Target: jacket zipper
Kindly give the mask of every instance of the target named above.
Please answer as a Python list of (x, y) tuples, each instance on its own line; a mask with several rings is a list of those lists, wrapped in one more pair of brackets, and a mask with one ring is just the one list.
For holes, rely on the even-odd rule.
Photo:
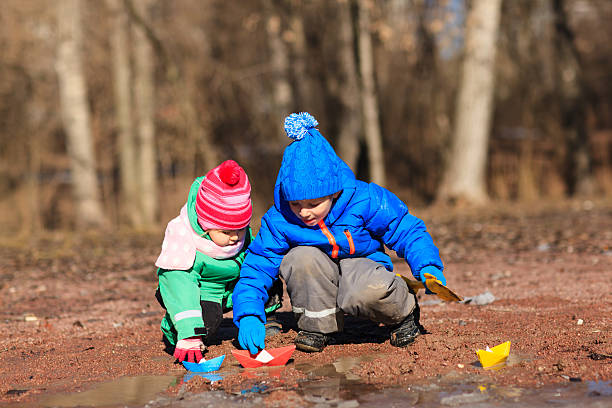
[(333, 258), (337, 258), (339, 250), (339, 246), (337, 244), (333, 235), (329, 230), (325, 224), (323, 220), (321, 220), (318, 224), (323, 234), (325, 235), (329, 242), (332, 246), (332, 250), (331, 257)]

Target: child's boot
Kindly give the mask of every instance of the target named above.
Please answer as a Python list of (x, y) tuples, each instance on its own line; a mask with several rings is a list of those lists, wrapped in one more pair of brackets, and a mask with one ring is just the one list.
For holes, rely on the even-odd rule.
[(406, 317), (401, 323), (391, 328), (390, 344), (396, 347), (405, 347), (413, 343), (418, 335), (420, 334), (418, 324), (415, 320), (415, 315), (414, 311)]
[(321, 333), (305, 331), (300, 331), (294, 341), (297, 349), (302, 351), (309, 352), (320, 352), (325, 348), (330, 338), (326, 335)]

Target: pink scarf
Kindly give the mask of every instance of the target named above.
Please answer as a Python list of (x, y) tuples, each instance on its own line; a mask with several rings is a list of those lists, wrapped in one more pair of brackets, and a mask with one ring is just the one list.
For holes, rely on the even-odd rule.
[(191, 226), (187, 213), (187, 206), (185, 205), (181, 210), (180, 215), (169, 222), (167, 226), (161, 252), (155, 264), (158, 268), (173, 270), (187, 270), (191, 268), (195, 260), (196, 250), (201, 252), (215, 259), (228, 259), (234, 257), (242, 250), (245, 241), (245, 237), (235, 245), (222, 247), (217, 245), (211, 240), (198, 235)]

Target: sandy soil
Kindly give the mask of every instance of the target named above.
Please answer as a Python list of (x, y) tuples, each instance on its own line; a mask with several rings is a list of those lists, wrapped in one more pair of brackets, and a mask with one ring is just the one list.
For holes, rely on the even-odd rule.
[[(424, 219), (443, 255), (449, 287), (467, 298), (491, 291), (496, 301), (486, 305), (439, 303), (434, 296), (421, 295), (421, 322), (429, 332), (405, 350), (390, 346), (386, 329), (369, 322), (349, 320), (346, 331), (320, 354), (293, 353), (293, 361), (268, 385), (280, 391), (267, 394), (268, 402), (300, 400), (296, 392), (305, 373), (299, 366), (323, 366), (346, 356), (370, 356), (350, 372), (375, 387), (411, 384), (445, 376), (478, 375), (495, 384), (535, 388), (552, 383), (583, 380), (607, 380), (612, 379), (612, 204), (603, 202), (579, 201), (543, 206), (503, 207), (474, 211), (422, 210), (414, 213)], [(158, 326), (162, 312), (153, 296), (157, 280), (152, 266), (158, 253), (163, 231), (151, 233), (52, 234), (26, 239), (3, 238), (0, 245), (0, 364), (0, 404), (35, 403), (41, 396), (61, 392), (73, 392), (90, 388), (93, 384), (124, 376), (180, 374), (185, 371), (164, 351)], [(476, 364), (475, 350), (510, 340), (513, 344), (508, 366), (501, 371), (484, 370)], [(188, 382), (187, 391), (219, 389), (232, 393), (256, 383), (257, 379), (241, 370), (212, 385), (202, 378)], [(210, 356), (227, 354), (228, 364), (236, 364), (232, 356), (234, 330), (227, 319), (218, 344), (211, 347)], [(268, 341), (268, 348), (292, 344), (295, 333), (287, 297), (283, 310), (284, 332)], [(407, 266), (398, 260), (396, 271), (410, 276)], [(183, 385), (169, 388), (167, 395), (176, 395)]]

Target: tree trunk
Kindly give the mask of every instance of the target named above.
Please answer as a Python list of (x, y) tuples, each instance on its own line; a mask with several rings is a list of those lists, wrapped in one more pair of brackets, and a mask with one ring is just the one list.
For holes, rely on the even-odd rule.
[[(192, 149), (194, 156), (192, 160), (194, 164), (198, 164), (197, 158), (201, 155), (204, 160), (204, 168), (211, 168), (219, 164), (220, 152), (213, 142), (210, 130), (211, 119), (199, 113), (195, 107), (196, 103), (194, 86), (190, 85), (197, 82), (197, 74), (192, 72), (186, 67), (179, 67), (175, 61), (166, 50), (163, 43), (152, 28), (149, 16), (143, 14), (146, 10), (138, 5), (136, 0), (124, 0), (131, 18), (137, 30), (147, 35), (149, 42), (154, 44), (157, 55), (161, 60), (161, 64), (165, 72), (166, 79), (169, 83), (169, 87), (178, 106), (185, 125), (186, 140), (189, 140), (188, 144), (196, 146)], [(200, 48), (205, 50), (205, 54), (209, 54), (209, 45), (206, 37), (200, 43)], [(201, 174), (201, 167), (194, 170), (196, 174)]]
[(494, 67), (497, 35), (500, 17), (501, 0), (474, 0), (472, 8), (468, 13), (465, 38), (465, 51), (455, 115), (455, 126), (452, 150), (438, 195), (441, 201), (452, 201), (459, 200), (474, 204), (485, 203), (488, 199), (485, 174), (494, 90)]
[[(205, 94), (209, 91), (207, 88), (197, 88), (198, 78), (198, 73), (192, 64), (186, 64), (181, 69), (182, 75), (166, 75), (171, 78), (172, 87), (175, 91), (174, 94), (179, 105), (181, 114), (185, 122), (185, 128), (187, 136), (187, 140), (193, 140), (194, 150), (194, 174), (201, 174), (218, 165), (222, 156), (212, 137), (211, 125), (212, 119), (209, 113), (209, 109), (201, 109), (200, 112), (196, 108), (198, 105), (198, 100), (206, 100)], [(203, 55), (209, 55), (210, 51), (210, 47), (207, 36), (200, 39), (200, 47), (203, 51)], [(168, 73), (173, 72), (179, 72), (179, 69), (174, 62), (168, 60)], [(204, 93), (204, 97), (198, 98), (198, 92)], [(203, 160), (203, 163), (199, 160), (200, 156)]]
[[(29, 136), (30, 140), (28, 148), (28, 160), (27, 195), (29, 199), (29, 207), (25, 210), (21, 211), (27, 215), (23, 219), (28, 221), (22, 223), (22, 234), (27, 235), (38, 234), (43, 227), (41, 220), (40, 191), (40, 183), (38, 179), (41, 168), (41, 152), (40, 147), (41, 139), (35, 130), (28, 135), (22, 135), (24, 138)], [(30, 129), (30, 124), (28, 124), (26, 131)]]
[[(158, 212), (157, 180), (154, 117), (155, 110), (154, 79), (154, 61), (152, 47), (143, 26), (135, 26), (133, 31), (134, 45), (135, 74), (134, 79), (134, 95), (137, 117), (137, 123), (139, 147), (139, 155), (138, 160), (140, 177), (139, 190), (140, 206), (143, 225), (150, 225), (155, 223)], [(146, 21), (151, 21), (151, 10), (154, 0), (134, 0), (134, 6), (139, 15)]]
[[(210, 119), (198, 113), (195, 104), (193, 95), (194, 91), (187, 82), (186, 78), (177, 80), (176, 86), (180, 91), (177, 96), (184, 117), (186, 122), (186, 127), (188, 135), (193, 135), (194, 143), (196, 147), (194, 151), (203, 157), (204, 161), (203, 165), (204, 173), (219, 164), (221, 155), (211, 136), (210, 125)], [(195, 174), (202, 174), (202, 168), (194, 168)], [(193, 163), (198, 163), (198, 160), (194, 160)], [(195, 80), (189, 82), (195, 84)]]
[(106, 223), (99, 194), (89, 112), (87, 103), (86, 86), (82, 68), (81, 55), (81, 41), (80, 0), (58, 0), (57, 5), (58, 40), (58, 50), (56, 62), (56, 69), (58, 76), (61, 114), (67, 139), (67, 148), (70, 159), (73, 190), (76, 208), (76, 220), (78, 228), (98, 227)]
[(268, 38), (268, 43), (270, 51), (273, 76), (273, 114), (275, 122), (281, 124), (277, 133), (279, 138), (285, 143), (287, 138), (284, 133), (283, 123), (282, 119), (290, 113), (291, 105), (293, 98), (292, 88), (288, 80), (289, 62), (290, 60), (287, 47), (282, 38), (282, 21), (276, 8), (271, 0), (267, 0), (265, 4), (267, 19), (266, 26)]
[(138, 165), (136, 153), (136, 141), (132, 113), (131, 74), (129, 36), (129, 26), (128, 15), (121, 0), (106, 0), (112, 16), (111, 46), (115, 104), (118, 130), (119, 149), (120, 195), (120, 209), (121, 219), (127, 221), (130, 226), (142, 225), (139, 200)]
[(307, 73), (307, 42), (305, 35), (303, 20), (303, 11), (300, 0), (293, 0), (291, 10), (290, 27), (292, 35), (292, 45), (291, 49), (293, 56), (291, 66), (294, 78), (297, 78), (294, 92), (295, 106), (306, 107), (300, 110), (308, 111), (313, 99), (312, 92), (312, 87), (310, 83), (310, 78)]
[(343, 106), (342, 123), (339, 130), (338, 139), (338, 155), (355, 171), (357, 171), (357, 164), (360, 151), (361, 129), (361, 113), (359, 107), (359, 94), (358, 73), (355, 55), (353, 27), (353, 19), (351, 15), (351, 6), (349, 1), (338, 1), (339, 12), (340, 40), (338, 53), (341, 63), (342, 77), (339, 89)]
[(358, 0), (359, 18), (359, 26), (358, 42), (361, 79), (361, 104), (364, 126), (364, 135), (368, 153), (370, 180), (371, 181), (382, 186), (386, 185), (384, 156), (382, 145), (382, 139), (379, 121), (379, 110), (377, 99), (373, 58), (374, 60), (370, 27), (370, 20), (369, 11), (372, 6), (371, 2), (367, 0)]
[(565, 176), (570, 194), (589, 195), (594, 194), (595, 186), (592, 173), (592, 160), (589, 148), (589, 142), (587, 126), (587, 108), (588, 104), (584, 82), (580, 58), (574, 42), (575, 38), (568, 21), (564, 6), (565, 0), (553, 0), (553, 8), (555, 16), (555, 43), (556, 60), (558, 65), (557, 74), (557, 91), (559, 92), (563, 127), (565, 131), (565, 136), (567, 149), (566, 158), (566, 172)]

